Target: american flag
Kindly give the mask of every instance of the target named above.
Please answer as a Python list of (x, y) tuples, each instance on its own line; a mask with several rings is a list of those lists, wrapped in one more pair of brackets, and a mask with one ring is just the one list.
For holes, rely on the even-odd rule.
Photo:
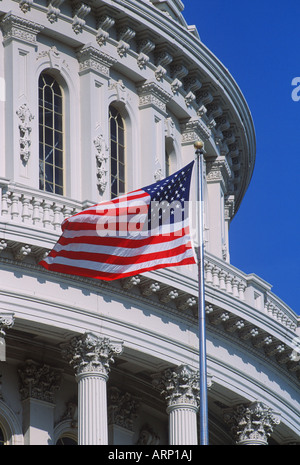
[(191, 177), (194, 161), (185, 167), (162, 180), (148, 186), (118, 197), (110, 201), (105, 201), (88, 208), (64, 220), (62, 224), (62, 234), (58, 241), (47, 257), (39, 263), (48, 270), (72, 275), (76, 275), (109, 281), (139, 274), (148, 271), (166, 267), (191, 264), (195, 263), (194, 253), (190, 236), (188, 210)]

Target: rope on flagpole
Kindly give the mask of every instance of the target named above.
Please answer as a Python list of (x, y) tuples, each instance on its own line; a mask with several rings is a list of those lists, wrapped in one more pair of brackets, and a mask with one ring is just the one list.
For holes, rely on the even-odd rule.
[(200, 394), (200, 407), (199, 411), (200, 421), (200, 445), (208, 445), (208, 419), (207, 396), (207, 376), (206, 353), (206, 336), (205, 313), (205, 300), (204, 277), (204, 240), (203, 238), (204, 224), (203, 189), (203, 147), (204, 145), (202, 141), (198, 141), (194, 143), (195, 151), (197, 172), (196, 176), (197, 204), (197, 239), (198, 243), (197, 254), (198, 280), (198, 305), (199, 347), (199, 372)]

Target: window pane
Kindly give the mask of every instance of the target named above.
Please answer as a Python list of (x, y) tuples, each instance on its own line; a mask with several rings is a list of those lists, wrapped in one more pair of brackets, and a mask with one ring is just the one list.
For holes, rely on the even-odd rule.
[(53, 112), (49, 110), (46, 110), (44, 113), (44, 124), (47, 126), (52, 128), (53, 126)]
[(124, 164), (119, 163), (119, 179), (123, 181), (124, 181), (125, 177), (125, 168)]
[(44, 104), (47, 108), (52, 109), (52, 102), (53, 94), (52, 89), (48, 86), (47, 85), (44, 89)]
[(49, 182), (46, 181), (45, 184), (45, 190), (48, 192), (53, 192), (53, 184)]
[(118, 131), (118, 143), (123, 146), (124, 146), (124, 132), (123, 128), (120, 128), (119, 126)]
[(56, 113), (54, 115), (54, 126), (56, 130), (62, 131), (62, 119), (61, 115), (60, 115)]
[(54, 136), (55, 140), (54, 143), (55, 147), (62, 147), (62, 133), (58, 131), (54, 131)]
[(63, 170), (59, 169), (60, 168), (55, 168), (55, 184), (61, 186), (63, 185)]
[(53, 163), (53, 147), (51, 146), (45, 145), (45, 162), (46, 162), (52, 165)]
[(53, 144), (53, 130), (50, 128), (45, 127), (45, 143), (52, 146)]
[(46, 163), (45, 166), (45, 177), (47, 181), (53, 183), (53, 166)]
[(62, 114), (62, 100), (61, 96), (59, 96), (55, 94), (54, 97), (54, 111), (57, 113)]
[(124, 164), (124, 149), (122, 145), (120, 148), (119, 146), (119, 162), (123, 164)]
[(55, 165), (60, 168), (64, 167), (63, 166), (63, 152), (61, 150), (57, 150), (56, 148), (55, 153)]
[(117, 141), (117, 127), (116, 123), (114, 119), (111, 119), (111, 123), (110, 128), (111, 134), (110, 134), (112, 142), (113, 141)]
[(111, 161), (111, 175), (113, 176), (117, 176), (118, 172), (118, 165), (117, 160), (112, 158)]

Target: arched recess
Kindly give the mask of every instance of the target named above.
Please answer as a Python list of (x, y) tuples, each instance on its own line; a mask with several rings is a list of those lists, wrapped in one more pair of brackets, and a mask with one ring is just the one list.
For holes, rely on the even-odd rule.
[[(108, 106), (107, 113), (109, 116), (109, 108), (112, 104), (119, 112), (124, 122), (125, 130), (125, 153), (126, 165), (125, 170), (126, 182), (125, 191), (128, 192), (134, 189), (141, 187), (137, 181), (140, 170), (141, 159), (140, 155), (139, 130), (137, 117), (138, 111), (138, 106), (134, 107), (131, 101), (128, 97), (128, 91), (121, 80), (119, 80), (110, 87), (110, 93), (108, 99)], [(110, 171), (109, 173), (108, 179), (110, 179)]]
[[(65, 196), (80, 200), (81, 192), (81, 179), (80, 174), (81, 170), (80, 151), (80, 113), (78, 110), (80, 99), (78, 83), (74, 82), (76, 74), (71, 72), (71, 68), (63, 58), (63, 56), (54, 46), (38, 56), (37, 61), (38, 65), (35, 71), (36, 93), (36, 100), (35, 105), (38, 115), (38, 82), (42, 73), (47, 73), (55, 78), (61, 89), (63, 94), (64, 128), (64, 146), (65, 168), (65, 185), (64, 194)], [(39, 136), (35, 142), (36, 146), (35, 152), (39, 154)], [(38, 128), (39, 117), (37, 117), (35, 123)], [(38, 171), (38, 159), (37, 161), (37, 173)]]
[(24, 440), (21, 426), (15, 414), (4, 402), (0, 400), (0, 423), (4, 436), (5, 444), (10, 445), (24, 445)]
[(54, 445), (73, 445), (78, 444), (78, 432), (77, 427), (74, 427), (74, 426), (71, 419), (65, 419), (56, 425), (54, 431)]

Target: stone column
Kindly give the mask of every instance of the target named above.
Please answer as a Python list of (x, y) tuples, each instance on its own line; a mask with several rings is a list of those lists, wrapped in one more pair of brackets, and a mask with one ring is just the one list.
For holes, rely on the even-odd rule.
[(113, 356), (118, 355), (122, 352), (122, 343), (113, 341), (107, 338), (99, 337), (91, 333), (86, 334), (74, 337), (71, 341), (63, 346), (63, 356), (74, 369), (78, 386), (78, 439), (79, 445), (108, 445), (107, 398), (106, 385), (110, 369), (110, 365), (113, 361)]
[(167, 412), (169, 415), (169, 445), (197, 445), (198, 440), (197, 429), (197, 413), (199, 406), (199, 374), (186, 365), (181, 366), (173, 369), (168, 369), (154, 377), (153, 383), (155, 387), (159, 389), (164, 396), (167, 402)]
[(248, 405), (240, 405), (225, 412), (224, 417), (225, 422), (230, 426), (231, 432), (235, 440), (237, 445), (268, 445), (268, 439), (271, 435), (274, 429), (274, 427), (280, 423), (279, 417), (274, 414), (271, 409), (260, 402), (255, 402)]
[(23, 365), (19, 367), (18, 371), (20, 382), (20, 392), (23, 405), (23, 419), (24, 445), (53, 445), (54, 416), (54, 393), (60, 388), (61, 372), (46, 365), (37, 363), (32, 360), (27, 360)]

